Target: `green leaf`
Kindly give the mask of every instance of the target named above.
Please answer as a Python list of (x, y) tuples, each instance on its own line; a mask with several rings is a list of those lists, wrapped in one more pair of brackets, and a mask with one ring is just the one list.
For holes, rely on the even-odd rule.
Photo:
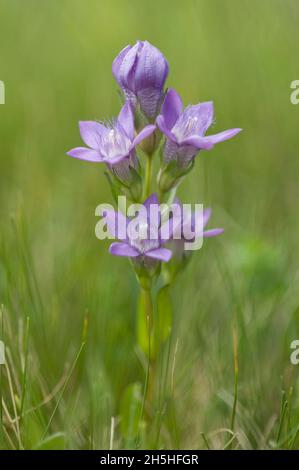
[(112, 179), (111, 175), (107, 172), (104, 173), (104, 174), (107, 179), (107, 180), (109, 184), (113, 199), (116, 204), (118, 200), (119, 190), (119, 185), (116, 185), (114, 181)]
[(120, 409), (121, 413), (120, 429), (122, 434), (125, 439), (127, 448), (133, 446), (138, 434), (139, 427), (142, 410), (142, 385), (136, 382), (128, 386), (125, 391), (122, 399)]
[[(149, 301), (148, 294), (145, 290), (141, 289), (138, 301), (137, 312), (137, 342), (141, 350), (148, 356), (149, 350), (149, 334), (147, 314), (147, 304)], [(151, 345), (150, 343), (151, 355), (152, 355), (154, 343), (153, 342), (153, 335), (151, 335)]]
[(156, 339), (159, 345), (166, 341), (170, 334), (172, 326), (173, 312), (173, 308), (171, 298), (169, 292), (169, 287), (170, 286), (166, 285), (159, 290), (157, 297), (157, 313), (155, 333)]
[[(150, 344), (150, 353), (151, 359), (155, 359), (159, 350), (160, 350), (161, 346), (168, 338), (170, 334), (172, 325), (173, 309), (169, 291), (169, 287), (168, 285), (161, 288), (156, 297), (156, 309), (151, 329)], [(137, 341), (140, 348), (148, 357), (149, 354), (149, 328), (147, 316), (147, 304), (150, 300), (145, 291), (141, 290), (138, 303), (137, 316)]]
[(132, 200), (137, 202), (141, 200), (140, 199), (142, 194), (142, 179), (139, 173), (132, 167), (130, 167), (130, 171), (132, 179), (132, 181), (130, 185), (130, 192)]

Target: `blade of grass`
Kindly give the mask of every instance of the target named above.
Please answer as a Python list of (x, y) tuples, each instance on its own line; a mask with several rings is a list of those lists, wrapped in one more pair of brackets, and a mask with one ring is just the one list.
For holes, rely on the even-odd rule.
[(22, 420), (26, 393), (27, 385), (27, 381), (28, 361), (29, 339), (30, 320), (29, 315), (26, 320), (25, 342), (25, 350), (24, 365), (22, 381), (22, 391), (21, 398), (20, 417), (20, 421)]
[(299, 425), (298, 425), (293, 437), (289, 447), (290, 450), (293, 450), (295, 444), (298, 436), (299, 434)]
[[(288, 405), (287, 409), (286, 426), (286, 433), (287, 437), (290, 433), (291, 425), (291, 413), (293, 394), (293, 388), (292, 385), (289, 389), (288, 396)], [(291, 441), (289, 439), (288, 446), (289, 447)]]
[(15, 396), (10, 370), (8, 365), (6, 361), (5, 366), (8, 381), (11, 398), (12, 402), (13, 410), (16, 422), (15, 424), (16, 426), (16, 433), (18, 441), (19, 450), (21, 450), (23, 447), (21, 439), (19, 424), (19, 417), (17, 412), (17, 408)]
[(174, 435), (174, 439), (177, 450), (178, 449), (180, 448), (180, 444), (179, 435), (176, 416), (175, 399), (174, 377), (175, 372), (176, 358), (178, 350), (179, 338), (177, 338), (173, 357), (173, 361), (171, 371), (171, 396), (170, 409), (172, 425)]
[(281, 404), (280, 413), (279, 424), (276, 439), (276, 444), (278, 444), (280, 439), (284, 423), (288, 404), (285, 391), (283, 389), (282, 393)]
[(48, 431), (52, 423), (54, 417), (59, 405), (64, 393), (67, 386), (75, 368), (82, 351), (86, 343), (82, 342), (78, 352), (75, 358), (68, 374), (65, 381), (58, 399), (47, 425), (44, 432), (42, 440), (46, 437)]
[(228, 442), (224, 447), (223, 450), (228, 450), (226, 449), (232, 450), (232, 446), (233, 442), (237, 436), (237, 434), (233, 434), (233, 435)]
[(204, 442), (208, 450), (209, 450), (211, 449), (207, 438), (204, 432), (201, 432), (201, 435)]
[(111, 419), (110, 433), (109, 450), (113, 450), (114, 437), (115, 423), (115, 417), (112, 416)]
[[(2, 400), (3, 380), (3, 364), (0, 364), (0, 435), (1, 441), (2, 443), (3, 437), (4, 428), (3, 419), (3, 409)], [(4, 338), (3, 317), (3, 311), (4, 313), (3, 305), (1, 305), (0, 308), (0, 341), (3, 341), (3, 345), (4, 343)]]
[(238, 398), (238, 339), (236, 322), (235, 321), (233, 328), (233, 339), (234, 361), (234, 398), (232, 411), (231, 424), (231, 430), (234, 431), (236, 413)]

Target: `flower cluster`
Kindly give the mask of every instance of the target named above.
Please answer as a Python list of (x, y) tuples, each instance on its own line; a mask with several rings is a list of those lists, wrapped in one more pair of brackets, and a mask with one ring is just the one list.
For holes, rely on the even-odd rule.
[[(152, 204), (158, 204), (167, 201), (173, 202), (176, 188), (185, 175), (192, 169), (195, 157), (200, 151), (213, 149), (214, 145), (229, 139), (236, 135), (242, 129), (236, 128), (210, 135), (205, 135), (213, 123), (214, 111), (212, 102), (205, 102), (184, 107), (180, 95), (173, 89), (164, 89), (169, 70), (168, 62), (158, 49), (146, 41), (139, 41), (133, 46), (126, 46), (113, 61), (112, 73), (123, 94), (124, 103), (117, 118), (110, 122), (80, 121), (79, 126), (81, 137), (86, 147), (76, 147), (67, 153), (75, 158), (105, 165), (113, 196), (125, 195), (133, 202), (144, 202), (146, 212)], [(105, 215), (108, 228), (114, 237), (119, 240), (110, 246), (110, 253), (114, 255), (125, 256), (131, 259), (137, 273), (153, 274), (159, 271), (161, 262), (167, 263), (171, 258), (180, 264), (186, 257), (183, 252), (182, 236), (180, 241), (178, 235), (186, 223), (183, 217), (173, 220), (173, 230), (166, 239), (161, 235), (162, 217), (158, 219), (156, 230), (159, 235), (153, 240), (151, 236), (151, 231), (148, 216), (138, 221), (139, 226), (144, 227), (144, 236), (136, 239), (127, 234), (125, 240), (120, 240), (118, 231), (112, 223), (116, 215), (108, 211)], [(157, 194), (151, 194), (153, 156), (158, 149), (160, 153), (160, 166), (156, 180)], [(222, 229), (203, 231), (202, 236), (209, 237), (220, 234)], [(204, 228), (208, 221), (211, 210), (204, 210), (202, 224)], [(123, 214), (123, 222), (127, 227), (128, 221)], [(137, 148), (142, 152), (140, 157), (137, 152)], [(199, 235), (194, 233), (194, 239)]]

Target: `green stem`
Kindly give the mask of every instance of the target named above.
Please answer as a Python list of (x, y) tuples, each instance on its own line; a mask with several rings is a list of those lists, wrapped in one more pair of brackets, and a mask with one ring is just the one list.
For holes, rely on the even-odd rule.
[(177, 190), (177, 186), (175, 186), (175, 187), (165, 192), (160, 189), (162, 188), (158, 188), (158, 198), (160, 202), (160, 203), (165, 202), (166, 202), (166, 204), (170, 205), (174, 202), (176, 195)]
[(146, 164), (145, 177), (144, 196), (144, 200), (148, 198), (150, 196), (151, 192), (151, 188), (152, 170), (152, 158), (151, 156), (147, 156)]
[(152, 298), (151, 289), (143, 289), (143, 293), (145, 302), (145, 310), (146, 320), (148, 335), (148, 365), (146, 387), (146, 400), (148, 407), (149, 413), (152, 414), (152, 403), (154, 394), (155, 378), (155, 363), (152, 352), (152, 344), (153, 326), (154, 328), (153, 319), (153, 305)]

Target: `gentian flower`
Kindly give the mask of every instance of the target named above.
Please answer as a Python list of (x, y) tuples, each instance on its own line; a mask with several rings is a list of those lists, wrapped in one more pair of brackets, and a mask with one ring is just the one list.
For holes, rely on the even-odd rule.
[[(206, 230), (204, 230), (211, 216), (211, 208), (206, 208), (200, 215), (195, 212), (190, 212), (186, 213), (182, 210), (180, 223), (176, 220), (170, 241), (168, 245), (173, 253), (174, 258), (180, 259), (190, 252), (185, 250), (184, 246), (186, 242), (190, 243), (195, 242), (199, 237), (208, 238), (220, 235), (225, 230), (222, 228), (217, 228)], [(202, 220), (196, 224), (196, 217), (198, 217), (201, 216)], [(180, 201), (177, 198), (175, 202), (182, 208)]]
[(231, 138), (242, 130), (238, 128), (231, 129), (213, 135), (205, 136), (206, 132), (213, 122), (213, 102), (205, 102), (195, 105), (190, 105), (183, 110), (183, 105), (180, 95), (173, 89), (169, 89), (166, 95), (162, 108), (162, 113), (158, 116), (156, 121), (159, 128), (166, 137), (166, 143), (164, 149), (164, 160), (166, 164), (175, 159), (180, 167), (187, 167), (200, 150), (209, 150), (216, 144)]
[[(105, 217), (108, 230), (113, 237), (120, 240), (111, 244), (109, 250), (112, 255), (134, 258), (138, 262), (145, 263), (152, 260), (165, 262), (169, 261), (172, 255), (171, 251), (163, 246), (168, 241), (161, 238), (161, 215), (159, 209), (158, 197), (154, 194), (143, 203), (144, 208), (144, 212), (132, 219), (129, 219), (119, 212), (109, 211), (105, 211), (104, 217)], [(155, 206), (157, 217), (153, 219), (151, 210), (151, 206)], [(133, 225), (138, 229), (138, 231), (130, 229), (129, 223), (133, 221), (137, 222)], [(138, 232), (141, 236), (136, 236)]]
[(81, 121), (79, 124), (80, 133), (83, 141), (89, 147), (78, 147), (71, 150), (67, 153), (71, 157), (98, 163), (104, 163), (123, 181), (130, 182), (130, 167), (136, 168), (138, 163), (135, 151), (135, 147), (144, 139), (154, 132), (155, 125), (146, 125), (137, 136), (135, 136), (134, 125), (134, 116), (129, 102), (127, 101), (123, 106), (116, 120), (110, 125), (105, 125), (101, 123), (93, 121)]
[[(196, 218), (198, 215), (194, 212), (182, 218), (181, 226), (176, 225), (177, 229), (181, 234), (181, 238), (188, 241), (193, 241), (197, 239), (201, 235), (205, 238), (213, 237), (221, 234), (224, 230), (223, 228), (219, 228), (204, 230), (210, 218), (212, 212), (211, 208), (203, 209), (202, 218), (202, 224), (198, 224), (198, 230), (196, 227)], [(190, 226), (190, 233), (186, 232), (186, 227), (189, 228)], [(173, 238), (178, 234), (173, 232)], [(188, 218), (191, 218), (190, 225)], [(201, 234), (201, 229), (203, 230)]]
[(164, 84), (168, 75), (169, 68), (168, 63), (163, 54), (155, 47), (147, 41), (139, 41), (133, 46), (129, 45), (123, 49), (113, 61), (112, 70), (114, 77), (126, 96), (134, 106), (138, 103), (145, 116), (151, 120), (155, 118), (158, 114), (163, 96), (163, 90)]

